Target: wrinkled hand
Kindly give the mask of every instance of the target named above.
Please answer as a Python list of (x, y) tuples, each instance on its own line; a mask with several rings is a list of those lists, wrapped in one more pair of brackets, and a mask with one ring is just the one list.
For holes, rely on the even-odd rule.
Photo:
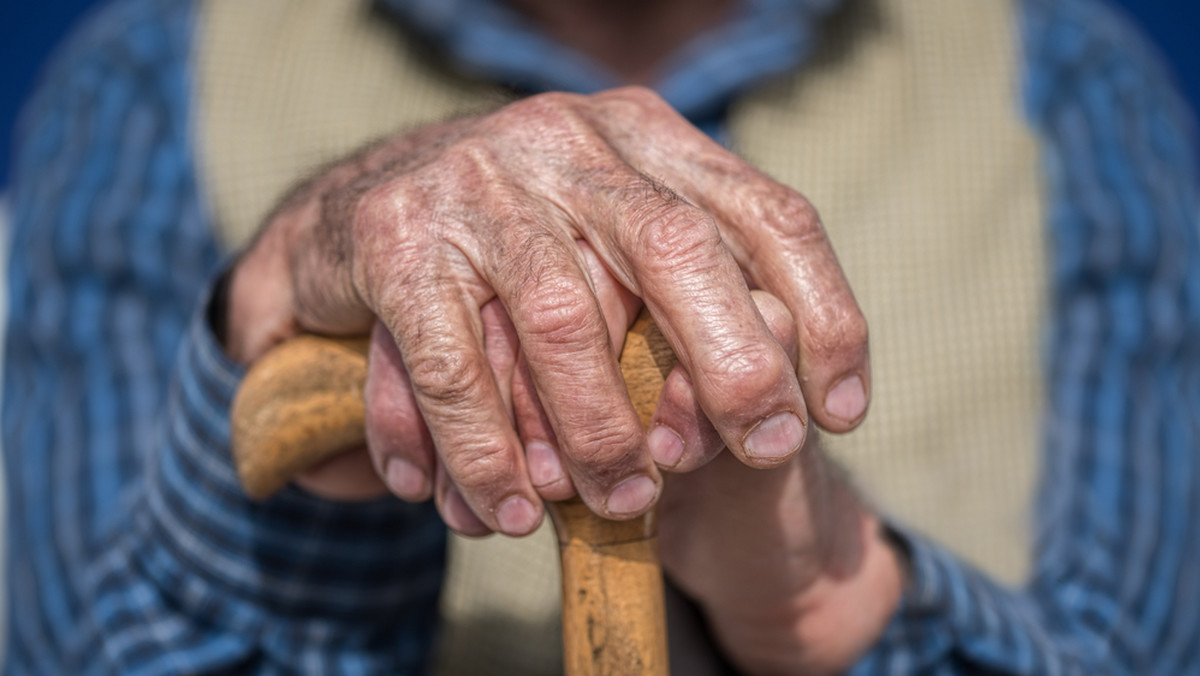
[[(814, 210), (800, 195), (766, 177), (704, 136), (646, 90), (622, 89), (587, 97), (556, 94), (527, 98), (487, 115), (423, 129), (379, 144), (326, 171), (284, 201), (235, 268), (231, 284), (227, 347), (234, 358), (250, 362), (280, 340), (302, 331), (332, 334), (366, 333), (376, 319), (368, 388), (368, 439), (373, 465), (393, 491), (409, 500), (434, 496), (448, 524), (463, 532), (526, 534), (542, 519), (540, 497), (555, 499), (577, 491), (593, 510), (614, 519), (635, 516), (652, 506), (662, 487), (658, 466), (680, 470), (701, 466), (726, 446), (746, 465), (762, 468), (786, 463), (803, 445), (809, 412), (822, 426), (838, 431), (854, 427), (865, 412), (869, 383), (865, 325)], [(642, 298), (682, 363), (668, 387), (688, 393), (661, 403), (648, 436), (644, 435), (623, 388), (614, 346), (634, 315)], [(798, 323), (799, 371), (754, 307), (747, 282), (777, 296)]]
[[(746, 674), (841, 674), (875, 642), (899, 603), (903, 581), (901, 558), (882, 537), (879, 523), (856, 493), (845, 475), (822, 454), (817, 433), (810, 433), (802, 450), (781, 466), (763, 471), (748, 468), (727, 452), (693, 472), (669, 476), (658, 511), (660, 554), (664, 569), (674, 582), (700, 605), (725, 655)], [(753, 297), (772, 332), (785, 349), (796, 347), (795, 323), (780, 301), (757, 290)]]

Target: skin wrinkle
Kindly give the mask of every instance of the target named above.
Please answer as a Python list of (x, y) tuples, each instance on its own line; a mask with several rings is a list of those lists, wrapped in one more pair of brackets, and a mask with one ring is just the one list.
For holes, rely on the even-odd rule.
[(678, 196), (676, 191), (642, 173), (631, 171), (624, 181), (608, 191), (606, 201), (623, 227), (612, 228), (617, 260), (607, 262), (622, 271), (622, 282), (639, 295), (650, 298), (648, 282), (670, 276), (677, 280), (690, 278), (688, 273), (714, 269), (696, 261), (719, 253), (720, 238), (712, 219)]
[[(495, 271), (500, 286), (510, 290), (502, 299), (506, 307), (530, 307), (524, 312), (512, 314), (519, 335), (534, 336), (553, 345), (571, 345), (589, 322), (583, 322), (577, 327), (569, 327), (570, 320), (581, 322), (584, 315), (598, 316), (599, 307), (595, 299), (595, 291), (577, 248), (561, 231), (535, 225), (536, 220), (520, 221), (531, 225), (519, 230), (515, 228), (505, 229), (500, 238), (502, 249), (493, 256), (489, 267)], [(589, 347), (608, 348), (607, 332), (597, 331), (595, 335), (585, 334), (591, 340), (597, 340)]]
[[(609, 465), (639, 455), (642, 447), (642, 432), (632, 409), (627, 401), (616, 400), (611, 404), (591, 401), (591, 393), (584, 391), (549, 391), (543, 380), (534, 376), (533, 383), (541, 400), (556, 401), (554, 408), (546, 412), (553, 428), (571, 430), (569, 435), (556, 434), (559, 445), (569, 452), (565, 458), (567, 466), (577, 468), (585, 467), (589, 470), (582, 481), (576, 481), (576, 485), (593, 492), (613, 478), (628, 476), (631, 470), (653, 471), (651, 466), (640, 462), (631, 467)], [(548, 369), (574, 373), (589, 367), (568, 356), (550, 352), (553, 357), (547, 364)], [(619, 378), (614, 358), (609, 358), (595, 367), (611, 371), (610, 377)], [(607, 331), (601, 336), (607, 345)]]
[[(503, 210), (495, 208), (485, 208), (484, 213), (488, 213), (493, 214)], [(527, 263), (531, 261), (534, 258), (528, 256), (522, 256), (518, 259)], [(528, 239), (524, 245), (528, 248), (533, 246), (533, 241)], [(545, 290), (546, 286), (545, 283), (541, 283), (540, 288)], [(512, 220), (510, 219), (506, 219), (502, 216), (499, 220)], [(475, 160), (478, 160), (479, 155), (474, 155)], [(603, 335), (602, 335), (602, 337), (608, 337)], [(540, 274), (539, 276), (539, 282), (540, 280)]]
[(496, 297), (481, 306), (479, 316), (482, 327), (485, 355), (489, 363), (511, 421), (513, 393), (512, 382), (520, 355), (518, 338), (505, 309)]
[[(463, 163), (470, 168), (477, 168), (481, 164), (480, 160), (486, 157), (476, 153), (468, 153), (467, 157), (472, 161)], [(523, 260), (536, 265), (534, 257), (521, 256), (518, 260)], [(484, 213), (495, 213), (499, 211), (503, 213), (503, 210), (492, 207), (488, 207)], [(540, 283), (540, 287), (544, 292), (546, 285), (539, 274), (536, 279)], [(525, 244), (527, 248), (533, 246), (533, 241), (527, 240)], [(562, 342), (574, 336), (567, 336), (555, 342)], [(466, 171), (460, 168), (458, 173), (469, 173), (469, 169)], [(498, 220), (513, 220), (511, 219), (502, 217)], [(530, 288), (539, 288), (529, 284)], [(607, 338), (602, 333), (600, 337)], [(450, 162), (451, 166), (457, 163)], [(491, 172), (482, 172), (486, 174)]]
[[(492, 377), (490, 371), (473, 352), (466, 352), (456, 349), (461, 340), (444, 331), (424, 332), (419, 342), (405, 359), (405, 365), (413, 386), (425, 396), (425, 406), (435, 405), (446, 410), (444, 414), (461, 409), (470, 409), (472, 405), (478, 405), (479, 388)], [(424, 320), (423, 325), (430, 325), (435, 322)]]
[[(495, 279), (494, 286), (510, 286), (517, 289), (512, 300), (520, 299), (531, 287), (546, 282), (546, 275), (554, 270), (556, 261), (566, 262), (573, 252), (572, 247), (565, 246), (572, 238), (555, 227), (543, 225), (543, 220), (532, 210), (515, 206), (517, 200), (509, 200), (514, 206), (499, 210), (503, 214), (509, 214), (498, 221), (509, 225), (496, 227), (499, 232), (495, 246), (485, 254), (486, 265), (485, 270), (488, 276)], [(576, 259), (572, 263), (582, 271), (581, 263)]]
[[(718, 432), (709, 423), (694, 396), (689, 374), (685, 370), (677, 368), (668, 376), (668, 385), (673, 394), (683, 400), (680, 404), (695, 420), (684, 428), (698, 428), (694, 456), (689, 464), (681, 462), (678, 468), (694, 469), (712, 459), (723, 448)], [(770, 332), (795, 364), (797, 333), (795, 323), (787, 309), (778, 299), (762, 291), (752, 291), (751, 295)]]
[(630, 252), (630, 258), (640, 266), (634, 276), (642, 280), (673, 274), (694, 275), (700, 284), (708, 276), (699, 274), (720, 270), (723, 255), (715, 225), (707, 215), (680, 201), (651, 201), (630, 209), (623, 214), (632, 225), (625, 237), (625, 243)]
[[(398, 173), (418, 167), (449, 143), (449, 139), (442, 139), (425, 152), (412, 153), (413, 142), (376, 140), (351, 155), (347, 166), (337, 162), (331, 163), (324, 174), (310, 180), (283, 200), (279, 209), (285, 209), (292, 200), (317, 199), (321, 206), (321, 216), (314, 229), (314, 244), (309, 250), (322, 251), (329, 255), (328, 266), (333, 270), (340, 268), (356, 269), (351, 243), (351, 233), (356, 229), (353, 224), (371, 221), (361, 215), (363, 210), (373, 211), (381, 206), (367, 199), (370, 194)], [(369, 296), (364, 296), (361, 290), (371, 288), (366, 284), (350, 282), (360, 301), (370, 302)], [(455, 120), (439, 127), (443, 132), (452, 132), (465, 124), (468, 120)], [(311, 284), (310, 292), (319, 297), (325, 287)], [(389, 207), (408, 204), (392, 195)], [(321, 279), (325, 276), (309, 273), (297, 277)], [(336, 307), (338, 303), (330, 298), (323, 306)], [(461, 132), (447, 134), (455, 139), (461, 137)], [(323, 305), (317, 301), (312, 306)]]
[[(527, 308), (525, 320), (517, 322), (520, 334), (538, 339), (539, 349), (530, 356), (552, 371), (567, 374), (590, 368), (608, 368), (615, 375), (615, 358), (607, 326), (590, 327), (582, 318), (596, 315), (599, 307), (586, 265), (579, 265), (578, 255), (564, 257), (564, 252), (576, 252), (574, 247), (562, 248), (562, 235), (546, 230), (539, 230), (520, 243), (516, 259), (520, 264), (506, 272), (521, 282), (509, 298), (504, 299), (508, 306)], [(582, 392), (578, 406), (572, 401), (576, 392), (546, 392), (542, 383), (535, 379), (541, 397), (559, 401), (552, 414), (559, 427), (579, 428), (585, 431), (575, 437), (573, 446), (578, 446), (581, 438), (585, 448), (613, 444), (619, 449), (635, 449), (640, 439), (640, 430), (628, 425), (624, 428), (604, 422), (610, 419), (621, 419), (620, 415), (597, 414), (594, 406), (585, 406), (589, 393)], [(581, 345), (589, 348), (584, 354), (608, 355), (604, 362), (593, 366), (581, 365), (578, 352), (562, 349)], [(548, 278), (543, 275), (549, 270), (561, 270), (563, 266), (545, 262), (558, 259), (580, 276)], [(574, 418), (562, 412), (575, 410), (588, 411), (587, 415)], [(578, 465), (592, 465), (597, 460), (584, 455)], [(627, 456), (629, 451), (621, 451), (616, 458)], [(633, 412), (626, 410), (619, 412), (628, 416)]]
[[(421, 297), (433, 301), (441, 295), (438, 290), (451, 275), (438, 261), (430, 258), (428, 242), (431, 238), (427, 233), (415, 232), (410, 237), (389, 238), (368, 230), (367, 226), (389, 228), (386, 208), (373, 209), (365, 205), (359, 210), (371, 215), (361, 215), (362, 227), (358, 236), (360, 252), (355, 258), (359, 262), (357, 276), (361, 281), (356, 284), (365, 302), (376, 309), (379, 316), (386, 317), (392, 312), (411, 305), (410, 298)], [(390, 261), (391, 265), (379, 265), (376, 261)], [(381, 293), (375, 290), (388, 290)]]
[[(641, 444), (641, 427), (592, 424), (581, 436), (588, 442), (583, 451), (567, 456), (567, 462), (578, 467), (590, 467), (603, 478), (619, 478), (631, 475), (629, 469), (613, 464), (616, 460), (629, 459)], [(587, 409), (580, 406), (573, 406), (566, 402), (563, 408), (580, 412), (576, 414), (579, 418), (597, 417), (587, 415)]]
[[(581, 238), (598, 244), (592, 250), (602, 262), (604, 269), (614, 275), (621, 286), (640, 296), (644, 295), (627, 255), (622, 250), (629, 238), (630, 218), (626, 215), (632, 204), (644, 201), (638, 191), (645, 191), (645, 184), (641, 177), (612, 152), (607, 162), (597, 167), (590, 167), (579, 175), (580, 190), (564, 205)], [(600, 218), (589, 218), (587, 214), (599, 214)]]
[[(835, 263), (817, 266), (812, 259), (796, 252), (833, 250), (816, 211), (805, 200), (792, 217), (782, 210), (783, 215), (767, 221), (777, 235), (793, 242), (789, 247), (754, 247), (751, 257), (763, 256), (779, 260), (772, 270), (793, 270), (793, 279), (800, 279), (801, 292), (793, 297), (805, 310), (805, 321), (800, 323), (802, 338), (800, 342), (801, 362), (800, 375), (804, 383), (811, 381), (811, 370), (816, 370), (835, 382), (848, 373), (854, 373), (852, 364), (865, 364), (867, 359), (866, 348), (868, 341), (867, 323), (855, 303), (847, 281)], [(769, 289), (788, 289), (788, 283), (772, 275), (756, 279), (757, 284)], [(845, 350), (847, 345), (862, 345), (859, 352)], [(811, 223), (809, 227), (798, 225), (802, 223)]]
[[(370, 324), (370, 314), (361, 308), (361, 302), (350, 286), (341, 279), (342, 275), (334, 275), (334, 283), (318, 283), (322, 277), (311, 274), (312, 270), (326, 270), (331, 269), (329, 256), (316, 247), (308, 246), (294, 250), (289, 266), (298, 291), (292, 296), (293, 310), (301, 325), (307, 329), (345, 335), (364, 332)], [(341, 309), (345, 311), (330, 313), (330, 308)]]
[[(807, 202), (801, 199), (799, 202), (803, 207), (811, 209)], [(722, 167), (729, 166), (722, 162)], [(807, 417), (802, 415), (801, 418), (803, 419)], [(743, 174), (747, 173), (744, 170), (742, 173)], [(730, 172), (726, 172), (727, 175)], [(735, 251), (736, 254), (736, 248)]]
[[(677, 124), (688, 124), (652, 92), (637, 91), (631, 94), (624, 89), (597, 94), (596, 99), (603, 104), (595, 109), (584, 110), (581, 114), (587, 122), (600, 132), (599, 137), (621, 166), (640, 173), (650, 172), (662, 176), (678, 174), (689, 169), (689, 158), (673, 152), (669, 154), (659, 150), (660, 146), (670, 146), (676, 150), (681, 141), (677, 126), (658, 124), (656, 132), (648, 136), (662, 141), (647, 143), (645, 134), (635, 134), (632, 129), (640, 127), (653, 127), (656, 120), (663, 117)], [(638, 125), (630, 125), (625, 122), (631, 119), (640, 121)]]
[[(605, 308), (604, 315), (608, 325), (608, 353), (614, 362), (617, 349), (612, 343), (614, 336), (619, 340), (623, 338), (625, 329), (637, 308), (635, 298), (615, 285), (603, 270), (600, 260), (585, 242), (576, 242), (577, 249), (584, 259), (583, 269), (590, 284), (604, 284), (613, 294), (623, 297), (625, 301)], [(557, 446), (557, 438), (537, 397), (522, 396), (514, 398), (521, 438), (528, 440), (540, 439), (546, 441), (553, 448)], [(599, 420), (620, 419), (617, 415), (597, 414), (593, 405), (586, 401), (574, 401), (578, 397), (587, 398), (586, 392), (568, 393), (572, 400), (563, 402), (555, 408), (561, 425), (589, 424)], [(565, 475), (557, 482), (538, 488), (545, 499), (564, 499), (572, 494), (573, 488), (569, 475)], [(621, 434), (632, 435), (632, 440), (600, 442), (596, 439), (588, 439), (589, 443), (615, 444), (614, 448), (628, 448), (640, 438), (640, 428), (630, 427)], [(533, 382), (524, 359), (518, 374), (527, 388), (532, 388)], [(579, 367), (575, 360), (565, 359), (563, 367), (569, 371)], [(598, 458), (592, 457), (579, 465), (595, 463)], [(609, 426), (610, 434), (618, 432)], [(612, 458), (619, 459), (622, 455), (616, 454)], [(514, 382), (514, 389), (520, 390)]]
[[(773, 205), (771, 209), (765, 210), (758, 217), (764, 227), (769, 228), (767, 235), (753, 240), (747, 239), (738, 243), (753, 257), (769, 256), (781, 259), (777, 269), (791, 269), (796, 265), (803, 265), (811, 272), (820, 273), (818, 279), (830, 287), (837, 286), (828, 282), (842, 282), (844, 288), (844, 277), (840, 267), (828, 268), (825, 256), (836, 258), (818, 212), (806, 199), (788, 200), (777, 196), (778, 200), (772, 201), (765, 197), (758, 199), (751, 195), (746, 200), (757, 204), (768, 203)], [(822, 267), (816, 267), (807, 252), (820, 251)], [(773, 239), (781, 239), (787, 246), (768, 246)]]
[[(779, 225), (790, 221), (814, 225), (823, 237), (820, 221), (810, 203), (798, 194), (774, 183), (760, 171), (721, 154), (711, 141), (707, 138), (695, 140), (691, 153), (685, 153), (686, 162), (699, 170), (695, 173), (717, 178), (706, 189), (689, 193), (689, 197), (706, 211), (717, 216), (722, 234), (727, 236), (726, 243), (741, 265), (751, 272), (762, 267), (754, 265), (756, 253), (766, 243), (771, 243), (770, 252), (776, 255), (780, 250), (778, 237), (787, 231)], [(654, 157), (652, 146), (639, 160), (647, 166), (655, 166), (657, 161), (678, 162), (678, 154), (663, 158)], [(776, 231), (764, 234), (754, 229), (734, 227), (739, 221), (773, 225)], [(795, 242), (789, 250), (800, 252), (819, 250), (803, 242)], [(768, 285), (759, 283), (764, 287), (778, 292), (787, 288), (788, 284)], [(762, 186), (762, 194), (747, 194), (754, 186)], [(713, 195), (726, 197), (726, 205), (708, 197)], [(798, 211), (797, 215), (780, 218), (780, 214), (785, 214)], [(738, 213), (750, 215), (737, 219), (731, 215)], [(759, 235), (752, 240), (748, 238), (750, 233)]]
[[(627, 164), (658, 175), (676, 175), (682, 170), (694, 177), (707, 168), (702, 161), (709, 157), (722, 157), (743, 173), (748, 172), (759, 173), (704, 134), (679, 135), (678, 131), (681, 125), (689, 125), (683, 117), (652, 91), (638, 88), (623, 88), (599, 94), (596, 98), (601, 105), (585, 113), (590, 121)], [(670, 142), (645, 143), (644, 138), (664, 139)], [(627, 124), (630, 119), (639, 121), (636, 125)]]
[(655, 194), (664, 201), (669, 203), (682, 202), (690, 206), (695, 207), (690, 201), (686, 201), (682, 196), (664, 182), (644, 172), (637, 172), (650, 187)]
[[(453, 302), (462, 291), (451, 284), (437, 283), (440, 276), (453, 281), (457, 280), (434, 262), (427, 263), (433, 272), (408, 289), (409, 293), (395, 296), (395, 313), (388, 316), (405, 318), (406, 322), (388, 329), (396, 338), (398, 345), (404, 345), (416, 350), (437, 351), (468, 347), (473, 341), (482, 344), (482, 327), (475, 314), (464, 311), (460, 303)], [(466, 323), (469, 331), (461, 333), (454, 329), (456, 315)], [(413, 356), (405, 354), (405, 366), (411, 366), (409, 360)], [(417, 308), (423, 308), (425, 312), (417, 312)]]
[[(754, 344), (749, 345), (731, 340), (725, 344), (717, 346), (717, 356), (713, 359), (711, 370), (702, 371), (697, 377), (701, 379), (711, 379), (713, 388), (719, 386), (739, 396), (752, 396), (766, 389), (778, 376), (772, 371), (778, 371), (779, 366), (775, 358), (775, 352)], [(727, 410), (720, 412), (727, 416), (737, 415), (738, 410)]]
[[(371, 146), (296, 190), (292, 202), (283, 203), (233, 274), (229, 325), (245, 333), (247, 320), (267, 320), (278, 337), (342, 318), (377, 315), (387, 329), (376, 329), (371, 348), (392, 356), (369, 361), (371, 386), (411, 387), (411, 398), (368, 395), (370, 435), (389, 439), (368, 449), (376, 470), (386, 470), (386, 454), (414, 462), (449, 526), (478, 536), (500, 528), (496, 510), (515, 495), (530, 500), (540, 521), (539, 491), (529, 481), (523, 442), (546, 440), (566, 473), (541, 494), (567, 497), (575, 486), (592, 509), (604, 514), (610, 491), (633, 476), (649, 476), (661, 491), (662, 483), (620, 379), (614, 351), (641, 302), (626, 290), (642, 295), (682, 362), (669, 379), (655, 422), (682, 431), (686, 446), (680, 464), (697, 471), (672, 477), (673, 492), (690, 506), (661, 522), (681, 539), (705, 525), (708, 551), (693, 542), (663, 539), (663, 561), (681, 587), (705, 594), (731, 570), (754, 570), (745, 598), (764, 601), (759, 608), (727, 607), (719, 593), (697, 598), (703, 607), (735, 623), (714, 622), (720, 640), (740, 664), (773, 664), (759, 649), (807, 657), (797, 626), (822, 637), (824, 653), (837, 655), (847, 642), (816, 626), (838, 608), (881, 597), (879, 584), (850, 596), (821, 572), (831, 556), (818, 550), (843, 543), (820, 535), (812, 513), (786, 515), (778, 510), (779, 491), (806, 491), (794, 472), (818, 456), (814, 451), (768, 461), (745, 459), (743, 437), (769, 416), (784, 410), (808, 417), (793, 363), (813, 339), (825, 336), (856, 338), (858, 313), (810, 204), (705, 137), (649, 90), (633, 88), (586, 96), (561, 94), (529, 97), (490, 113), (424, 129)], [(278, 296), (260, 295), (252, 279), (281, 270)], [(848, 307), (822, 318), (812, 314), (820, 293)], [(852, 365), (867, 348), (843, 344), (831, 360)], [(238, 353), (249, 362), (266, 347), (253, 335)], [(798, 373), (815, 388), (829, 386), (804, 363)], [(377, 421), (393, 407), (408, 407), (409, 430), (398, 415)], [(736, 619), (765, 617), (772, 626), (741, 626)], [(760, 282), (780, 298), (749, 290), (748, 279)], [(780, 473), (758, 473), (749, 467), (780, 463)], [(875, 546), (866, 548), (864, 561), (887, 559)], [(719, 452), (722, 435), (741, 459)], [(515, 536), (537, 524), (507, 525)]]
[(806, 356), (815, 363), (830, 363), (836, 361), (842, 345), (867, 342), (867, 324), (860, 316), (847, 312), (841, 308), (822, 306), (814, 317), (805, 323), (800, 328), (804, 341)]
[(485, 438), (471, 439), (471, 443), (461, 443), (456, 445), (456, 460), (452, 463), (446, 463), (446, 468), (454, 478), (457, 485), (468, 490), (474, 489), (487, 492), (505, 493), (492, 488), (498, 483), (504, 483), (506, 478), (522, 468), (517, 460), (518, 456), (510, 454), (506, 445)]
[[(514, 428), (532, 427), (563, 449), (563, 463), (578, 479), (589, 503), (598, 508), (609, 477), (654, 471), (614, 362), (613, 335), (624, 332), (606, 319), (604, 305), (614, 305), (611, 273), (617, 273), (616, 284), (645, 295), (665, 334), (691, 369), (698, 400), (733, 445), (763, 417), (781, 410), (804, 410), (794, 373), (771, 365), (790, 363), (755, 310), (741, 270), (729, 251), (723, 225), (697, 206), (694, 196), (729, 178), (704, 177), (692, 159), (725, 154), (648, 90), (628, 89), (594, 96), (556, 95), (529, 97), (481, 118), (453, 123), (438, 134), (380, 144), (361, 153), (338, 177), (310, 243), (325, 240), (344, 251), (323, 261), (299, 257), (313, 281), (348, 273), (357, 297), (328, 296), (328, 288), (297, 287), (305, 312), (315, 315), (365, 304), (381, 316), (394, 334), (442, 462), (451, 462), (466, 434), (440, 428), (449, 424), (487, 431), (508, 463), (522, 453)], [(557, 406), (522, 422), (509, 387), (489, 375), (479, 308), (496, 297), (504, 304), (520, 344), (523, 381)], [(469, 489), (463, 495), (488, 521), (489, 495)], [(593, 271), (574, 243), (577, 236), (591, 243), (599, 266)], [(525, 477), (511, 476), (498, 483), (526, 494), (535, 494)], [(596, 420), (561, 411), (585, 405), (613, 429), (599, 429)], [(610, 443), (616, 429), (617, 457), (610, 462), (595, 446)], [(632, 134), (639, 128), (667, 132), (650, 144)], [(684, 157), (668, 157), (659, 146), (683, 148)], [(454, 352), (455, 363), (431, 356), (432, 352)], [(700, 324), (698, 316), (715, 316), (719, 320)]]
[[(724, 203), (717, 203), (703, 194), (698, 196), (699, 204), (706, 210), (715, 215), (728, 237), (730, 249), (741, 265), (752, 271), (762, 268), (749, 264), (765, 255), (775, 257), (788, 252), (809, 252), (828, 245), (819, 217), (809, 202), (797, 194), (786, 190), (766, 190), (754, 192), (746, 186), (766, 177), (756, 172), (744, 170), (730, 173), (707, 193), (717, 191), (727, 199)], [(755, 228), (740, 227), (753, 222)]]
[[(477, 134), (468, 134), (445, 149), (435, 163), (436, 169), (444, 178), (439, 183), (444, 185), (475, 186), (484, 187), (508, 183), (508, 167), (497, 157), (497, 151), (489, 140)], [(472, 199), (485, 199), (489, 193), (485, 189), (454, 195), (455, 200), (466, 200), (465, 206), (469, 206)]]
[(514, 300), (520, 298), (520, 304), (527, 315), (517, 324), (523, 335), (538, 340), (540, 348), (547, 351), (544, 355), (539, 351), (539, 359), (546, 359), (553, 354), (568, 353), (571, 348), (585, 347), (587, 352), (612, 353), (606, 328), (590, 320), (598, 310), (597, 304), (583, 280), (557, 278), (537, 285), (532, 284), (522, 285), (518, 294), (513, 296)]
[[(699, 372), (694, 377), (709, 387), (735, 393), (734, 398), (746, 396), (769, 389), (781, 375), (778, 356), (773, 356), (743, 331), (735, 331), (731, 329), (724, 334), (711, 336), (702, 353), (704, 359)], [(658, 246), (649, 250), (643, 270), (656, 271), (652, 261), (669, 260), (663, 253), (670, 251), (699, 252), (683, 260), (696, 261), (721, 250), (715, 227), (709, 219), (710, 228), (703, 230), (688, 226), (662, 229), (669, 234), (659, 241), (652, 237), (644, 237), (646, 247)], [(694, 289), (689, 299), (694, 307), (698, 307), (702, 316), (728, 316), (734, 309), (726, 293), (714, 293), (713, 289), (701, 287)], [(706, 280), (713, 275), (699, 272), (704, 262), (694, 262), (691, 268), (684, 265), (660, 271), (656, 274), (673, 274), (684, 279)], [(695, 244), (688, 246), (678, 241), (673, 241), (675, 237), (696, 237), (696, 232), (703, 232), (710, 237), (698, 239)], [(705, 408), (718, 417), (731, 418), (736, 414), (733, 410), (714, 410), (711, 402)], [(681, 220), (693, 213), (701, 213), (688, 207), (686, 211), (677, 212), (677, 218)], [(754, 349), (758, 354), (739, 353), (737, 345), (742, 345), (744, 350)], [(759, 318), (755, 317), (759, 328), (766, 329)]]

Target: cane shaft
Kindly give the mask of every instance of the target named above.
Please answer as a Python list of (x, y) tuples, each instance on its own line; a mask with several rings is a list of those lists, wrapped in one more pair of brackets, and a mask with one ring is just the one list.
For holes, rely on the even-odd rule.
[[(548, 505), (558, 534), (562, 559), (564, 656), (567, 676), (612, 676), (668, 674), (663, 589), (653, 514), (627, 521), (608, 521), (594, 514), (578, 499)], [(306, 469), (365, 442), (363, 391), (367, 371), (366, 340), (337, 340), (302, 335), (275, 348), (250, 368), (234, 400), (231, 422), (234, 460), (245, 491), (256, 500), (268, 497)], [(675, 357), (645, 312), (628, 333), (620, 362), (631, 398), (644, 426), (648, 423)]]

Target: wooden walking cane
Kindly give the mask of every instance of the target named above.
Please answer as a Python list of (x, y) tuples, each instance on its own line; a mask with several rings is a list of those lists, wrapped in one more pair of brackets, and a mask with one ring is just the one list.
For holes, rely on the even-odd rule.
[[(664, 600), (654, 513), (628, 521), (612, 521), (596, 516), (578, 499), (548, 504), (560, 545), (563, 585), (563, 632), (565, 671), (568, 676), (666, 675), (668, 671)], [(254, 364), (242, 383), (232, 407), (233, 454), (244, 489), (253, 498), (266, 498), (308, 467), (364, 442), (364, 408), (362, 394), (366, 376), (367, 340), (337, 340), (304, 335), (278, 346)], [(631, 399), (645, 427), (657, 402), (665, 378), (676, 361), (672, 351), (644, 310), (626, 337), (620, 363)]]

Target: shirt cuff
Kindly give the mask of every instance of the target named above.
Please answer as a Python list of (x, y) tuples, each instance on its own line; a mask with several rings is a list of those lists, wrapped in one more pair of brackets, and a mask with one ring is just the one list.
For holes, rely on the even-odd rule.
[(145, 563), (163, 589), (182, 584), (195, 588), (180, 598), (229, 599), (288, 621), (310, 618), (390, 625), (411, 623), (432, 632), (445, 559), (445, 529), (431, 502), (411, 504), (389, 497), (366, 502), (338, 502), (321, 499), (291, 486), (265, 501), (252, 501), (243, 494), (231, 459), (229, 409), (245, 370), (226, 357), (207, 320), (210, 298), (193, 317), (179, 358), (170, 395), (164, 442), (158, 455), (149, 463), (145, 499)]
[(1018, 591), (1002, 587), (926, 538), (902, 527), (889, 523), (890, 535), (908, 558), (909, 580), (900, 606), (875, 646), (849, 673), (854, 674), (947, 672), (952, 673), (1062, 673), (1071, 671), (1061, 663), (1062, 646), (1055, 646), (1045, 631), (1037, 607)]

